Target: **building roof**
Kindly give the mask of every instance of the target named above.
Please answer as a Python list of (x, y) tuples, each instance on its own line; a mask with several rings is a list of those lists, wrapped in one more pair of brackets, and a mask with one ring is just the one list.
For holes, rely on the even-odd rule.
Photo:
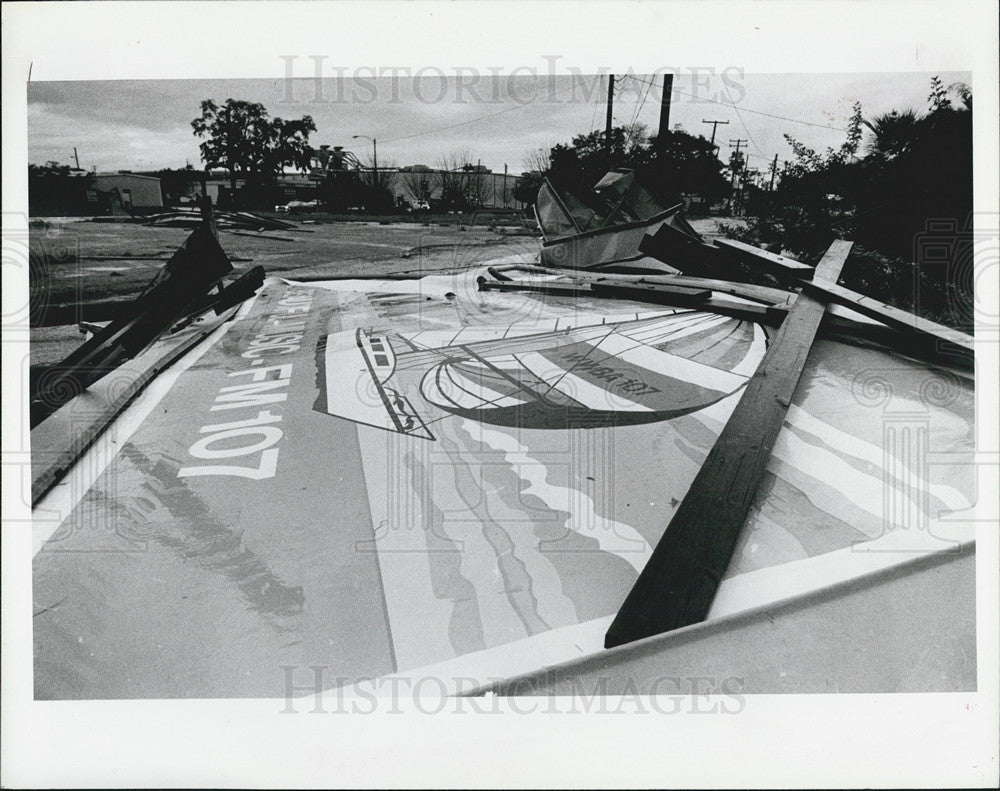
[(137, 173), (122, 171), (115, 172), (100, 172), (93, 174), (97, 177), (128, 177), (152, 180), (159, 182), (161, 179), (156, 176), (145, 175)]

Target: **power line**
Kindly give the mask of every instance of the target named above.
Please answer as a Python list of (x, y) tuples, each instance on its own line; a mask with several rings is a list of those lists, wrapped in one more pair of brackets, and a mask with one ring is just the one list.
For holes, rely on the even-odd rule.
[[(461, 122), (391, 139), (385, 143), (394, 143), (444, 131), (468, 125), (527, 107), (537, 101), (537, 97), (531, 101)], [(822, 129), (847, 132), (849, 129), (821, 124), (744, 107), (743, 112), (782, 120)], [(671, 88), (672, 92), (711, 103), (734, 109), (740, 115), (735, 103), (722, 101), (696, 95), (678, 88)], [(553, 96), (560, 95), (576, 87), (576, 83), (572, 82), (568, 86), (546, 96)], [(654, 82), (631, 74), (627, 76), (651, 87), (655, 86)]]
[(732, 101), (728, 86), (723, 80), (723, 86), (735, 112), (748, 137), (749, 140), (762, 156), (763, 152), (753, 139), (741, 115), (738, 107)]
[[(384, 142), (389, 143), (394, 143), (444, 131), (464, 126), (527, 107), (537, 101), (537, 96), (530, 101), (492, 113), (483, 115), (469, 120), (405, 136), (392, 139)], [(571, 82), (571, 84), (560, 90), (545, 95), (550, 97), (559, 95), (577, 87), (575, 82)]]
[(627, 151), (635, 133), (638, 119), (640, 113), (648, 96), (652, 86), (648, 85), (640, 103), (637, 100), (637, 106), (635, 111), (633, 114), (625, 144), (625, 150)]
[[(594, 101), (593, 104), (592, 118), (588, 131), (593, 131), (595, 126), (597, 109), (601, 103), (600, 101)], [(598, 99), (600, 99), (600, 95), (598, 92)]]
[[(744, 107), (742, 112), (769, 117), (814, 127), (838, 131), (848, 132), (848, 129), (829, 125), (819, 124), (803, 120), (788, 117)], [(672, 88), (672, 91), (698, 100), (716, 104), (726, 107), (735, 108), (735, 103), (721, 101), (693, 94), (678, 88)], [(653, 84), (652, 82), (633, 75), (633, 78), (649, 84)]]

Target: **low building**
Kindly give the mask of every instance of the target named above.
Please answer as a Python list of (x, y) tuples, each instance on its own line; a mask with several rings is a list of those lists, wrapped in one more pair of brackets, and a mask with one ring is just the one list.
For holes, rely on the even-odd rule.
[(115, 172), (95, 173), (92, 187), (100, 193), (112, 194), (117, 190), (122, 206), (126, 208), (147, 208), (160, 207), (164, 206), (161, 188), (161, 183), (158, 177), (122, 171)]

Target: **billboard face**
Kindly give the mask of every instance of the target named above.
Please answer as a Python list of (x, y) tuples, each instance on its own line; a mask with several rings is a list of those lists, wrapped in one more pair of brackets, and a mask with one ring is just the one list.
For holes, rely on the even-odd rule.
[[(631, 588), (766, 350), (768, 329), (711, 313), (622, 302), (477, 292), (474, 273), (412, 281), (348, 281), (305, 284), (270, 281), (251, 306), (190, 363), (90, 474), (61, 523), (34, 558), (35, 600), (49, 608), (34, 619), (37, 698), (281, 696), (285, 667), (323, 666), (331, 684), (442, 666), (467, 676), (528, 670), (599, 651), (604, 630)], [(712, 615), (739, 610), (790, 591), (788, 580), (837, 581), (869, 550), (936, 551), (970, 539), (946, 517), (969, 507), (976, 497), (962, 466), (928, 463), (933, 454), (958, 453), (972, 446), (972, 389), (956, 379), (928, 399), (928, 370), (881, 353), (822, 341), (815, 345)]]

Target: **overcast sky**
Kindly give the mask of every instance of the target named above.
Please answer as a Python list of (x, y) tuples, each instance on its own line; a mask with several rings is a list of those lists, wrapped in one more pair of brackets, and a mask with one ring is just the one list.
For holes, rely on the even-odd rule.
[[(73, 146), (78, 149), (81, 167), (105, 170), (200, 166), (198, 144), (189, 122), (200, 114), (200, 101), (210, 98), (219, 103), (230, 97), (262, 103), (271, 114), (291, 119), (311, 114), (317, 126), (311, 143), (346, 146), (368, 161), (372, 142), (352, 139), (354, 133), (377, 138), (380, 165), (437, 164), (446, 155), (464, 152), (496, 171), (522, 172), (529, 152), (570, 140), (573, 135), (604, 127), (607, 77), (477, 75), (375, 79), (367, 72), (352, 78), (323, 80), (321, 93), (313, 79), (209, 80), (173, 80), (29, 83), (28, 90), (29, 162), (73, 163)], [(677, 72), (671, 106), (671, 126), (709, 137), (713, 128), (703, 120), (729, 121), (717, 128), (722, 158), (728, 158), (730, 140), (745, 139), (751, 166), (766, 169), (775, 153), (781, 161), (791, 156), (785, 133), (818, 150), (841, 145), (853, 102), (860, 101), (866, 118), (895, 109), (926, 110), (932, 73), (755, 75), (711, 70)], [(642, 122), (652, 134), (658, 126), (661, 76), (618, 76), (614, 112), (615, 126)], [(971, 79), (966, 73), (944, 72), (939, 75), (946, 85)]]

